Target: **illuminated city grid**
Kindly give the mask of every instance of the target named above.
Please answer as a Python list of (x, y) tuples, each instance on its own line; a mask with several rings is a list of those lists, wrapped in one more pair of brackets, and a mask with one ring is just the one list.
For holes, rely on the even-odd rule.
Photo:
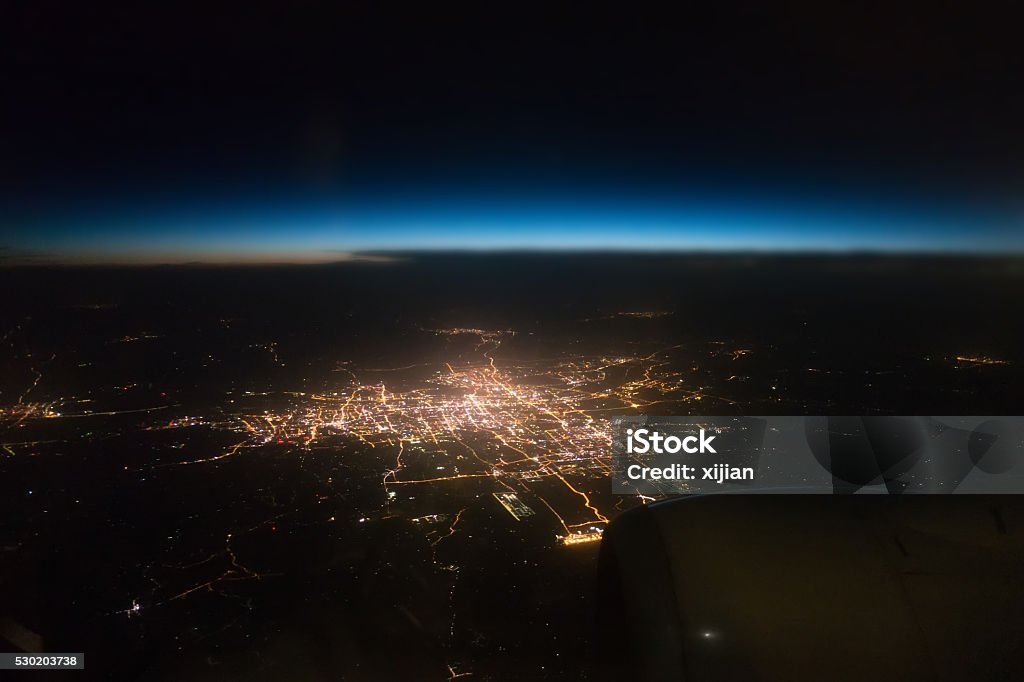
[[(493, 355), (505, 339), (516, 332), (458, 328), (434, 331), (440, 335), (476, 338), (475, 358), (442, 363), (424, 380), (402, 380), (403, 373), (425, 369), (421, 366), (360, 370), (343, 363), (337, 371), (346, 378), (337, 392), (293, 393), (290, 410), (238, 415), (216, 426), (240, 432), (244, 437), (229, 448), (205, 458), (183, 461), (181, 465), (198, 465), (243, 455), (250, 449), (270, 444), (293, 445), (309, 448), (336, 438), (358, 440), (365, 448), (387, 451), (391, 464), (380, 473), (384, 509), (401, 486), (440, 485), (465, 479), (490, 479), (511, 495), (530, 491), (538, 482), (550, 479), (565, 487), (578, 502), (578, 509), (560, 511), (541, 495), (536, 496), (557, 520), (566, 545), (597, 540), (610, 517), (593, 503), (589, 490), (610, 475), (610, 426), (607, 413), (640, 410), (656, 404), (697, 402), (710, 397), (702, 389), (691, 387), (667, 356), (676, 346), (645, 355), (563, 359), (550, 363), (500, 364)], [(433, 467), (432, 475), (411, 474), (415, 460), (425, 455), (442, 455), (444, 464)], [(516, 520), (536, 512), (517, 498), (496, 498)], [(626, 379), (610, 385), (608, 373), (612, 368), (621, 368)], [(748, 351), (723, 349), (723, 353), (737, 357)], [(189, 420), (176, 420), (167, 427), (187, 426)], [(378, 378), (366, 383), (364, 375)]]

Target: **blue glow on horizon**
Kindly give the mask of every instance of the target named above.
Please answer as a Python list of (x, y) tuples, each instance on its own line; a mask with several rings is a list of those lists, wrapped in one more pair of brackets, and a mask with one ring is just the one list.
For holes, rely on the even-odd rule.
[(795, 251), (828, 251), (1024, 253), (1024, 232), (1017, 221), (977, 211), (881, 207), (763, 203), (759, 205), (708, 201), (650, 201), (605, 199), (586, 201), (487, 199), (386, 201), (378, 197), (371, 205), (339, 202), (295, 207), (282, 203), (270, 208), (220, 206), (123, 211), (96, 211), (65, 219), (37, 219), (33, 228), (4, 237), (4, 246), (50, 259), (169, 261), (213, 259), (328, 260), (354, 251), (479, 250)]

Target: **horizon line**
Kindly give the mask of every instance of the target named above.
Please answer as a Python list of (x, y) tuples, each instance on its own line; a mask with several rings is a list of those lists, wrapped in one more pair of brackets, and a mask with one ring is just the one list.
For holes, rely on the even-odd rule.
[(137, 257), (62, 257), (55, 254), (31, 254), (3, 256), (0, 251), (0, 268), (121, 267), (240, 267), (355, 265), (388, 265), (408, 261), (415, 257), (462, 256), (505, 256), (560, 257), (605, 256), (620, 254), (642, 257), (664, 256), (668, 257), (765, 258), (876, 258), (883, 259), (916, 258), (962, 260), (1007, 260), (1024, 259), (1024, 249), (1005, 250), (985, 249), (969, 250), (945, 248), (805, 248), (775, 249), (743, 248), (665, 248), (609, 246), (605, 247), (571, 248), (490, 247), (379, 249), (346, 251), (328, 250), (316, 253), (325, 255), (329, 253), (334, 257), (277, 257), (264, 258), (262, 254), (242, 254), (237, 258), (207, 258), (197, 255), (182, 255), (181, 259), (149, 258), (142, 254)]

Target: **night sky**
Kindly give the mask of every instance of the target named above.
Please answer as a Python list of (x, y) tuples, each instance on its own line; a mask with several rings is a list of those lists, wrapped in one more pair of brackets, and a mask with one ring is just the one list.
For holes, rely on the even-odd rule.
[(430, 249), (846, 250), (1024, 252), (1024, 50), (1020, 49), (1020, 12), (953, 4), (703, 3), (667, 14), (624, 3), (610, 9), (582, 3), (573, 11), (499, 2), (398, 9), (365, 2), (298, 11), (257, 1), (225, 14), (204, 5), (99, 9), (80, 3), (37, 1), (4, 10), (0, 172), (0, 262), (335, 261), (352, 252)]

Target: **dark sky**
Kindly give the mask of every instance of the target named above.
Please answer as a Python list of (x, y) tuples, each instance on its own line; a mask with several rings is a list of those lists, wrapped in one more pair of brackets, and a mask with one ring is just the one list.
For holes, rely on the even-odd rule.
[[(217, 236), (217, 223), (194, 216), (210, 207), (247, 216), (329, 206), (360, 207), (397, 200), (420, 206), (441, 195), (449, 208), (475, 199), (477, 217), (490, 201), (516, 205), (576, 207), (612, 193), (648, 205), (677, 201), (732, 206), (738, 197), (756, 197), (754, 205), (900, 206), (900, 210), (982, 215), (987, 222), (1019, 215), (1024, 162), (1024, 84), (1019, 12), (954, 3), (702, 3), (666, 13), (624, 3), (611, 8), (581, 2), (573, 11), (529, 8), (519, 3), (421, 4), (411, 9), (365, 2), (296, 10), (293, 3), (248, 3), (235, 12), (148, 3), (110, 11), (78, 3), (36, 1), (4, 11), (4, 87), (1, 194), (10, 207), (0, 245), (40, 250), (47, 234), (71, 249), (109, 216), (135, 224), (105, 233), (108, 241), (130, 232), (140, 247), (155, 216), (185, 211), (204, 237)], [(364, 243), (341, 237), (330, 246)]]

